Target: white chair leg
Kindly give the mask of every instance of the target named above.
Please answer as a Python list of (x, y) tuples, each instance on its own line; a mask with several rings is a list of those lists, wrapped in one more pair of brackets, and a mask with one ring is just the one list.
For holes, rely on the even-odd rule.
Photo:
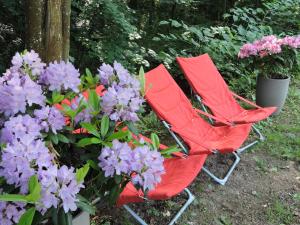
[[(186, 188), (183, 190), (188, 194), (188, 198), (184, 205), (181, 208), (176, 214), (169, 224), (167, 225), (173, 225), (180, 217), (185, 211), (190, 204), (194, 201), (195, 197), (189, 190), (190, 189)], [(131, 209), (128, 205), (124, 205), (123, 207), (134, 217), (134, 219), (142, 225), (148, 225), (140, 216)]]
[(238, 154), (234, 152), (233, 153), (234, 157), (235, 155), (235, 160), (226, 174), (224, 178), (220, 178), (215, 175), (205, 167), (202, 168), (202, 170), (210, 176), (213, 180), (222, 185), (225, 185), (229, 178), (232, 173), (238, 164), (240, 160), (240, 158)]

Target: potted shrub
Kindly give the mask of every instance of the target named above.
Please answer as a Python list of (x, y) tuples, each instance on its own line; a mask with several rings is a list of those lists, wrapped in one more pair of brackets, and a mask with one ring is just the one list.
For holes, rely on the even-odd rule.
[[(42, 62), (37, 53), (33, 51), (26, 51), (21, 54), (17, 53), (12, 60), (12, 65), (0, 79), (0, 138), (1, 142), (0, 159), (0, 217), (1, 225), (26, 224), (52, 224), (57, 225), (72, 224), (72, 215), (77, 224), (86, 225), (90, 223), (80, 219), (88, 219), (90, 214), (96, 212), (92, 202), (96, 198), (114, 204), (127, 183), (131, 181), (138, 188), (146, 193), (155, 186), (164, 172), (163, 161), (164, 152), (157, 152), (159, 141), (155, 134), (151, 135), (153, 140), (151, 145), (141, 140), (133, 137), (131, 131), (135, 131), (134, 124), (138, 119), (138, 113), (143, 103), (142, 91), (144, 82), (143, 73), (140, 74), (140, 81), (129, 73), (122, 65), (116, 62), (112, 66), (104, 64), (98, 69), (98, 74), (94, 75), (88, 70), (80, 77), (79, 71), (69, 62), (54, 62), (47, 65)], [(155, 172), (155, 179), (144, 179), (148, 176)], [(102, 94), (100, 83), (106, 87)], [(83, 214), (80, 210), (85, 210), (88, 214)], [(165, 152), (169, 158), (170, 150)]]
[(300, 36), (287, 36), (283, 38), (279, 38), (273, 35), (269, 35), (257, 40), (252, 43), (248, 43), (242, 46), (237, 57), (247, 59), (250, 67), (258, 72), (256, 92), (256, 100), (257, 104), (264, 107), (267, 106), (274, 106), (278, 107), (277, 111), (273, 114), (275, 115), (279, 114), (284, 104), (288, 91), (291, 74), (295, 64), (297, 64), (297, 49), (300, 48)]

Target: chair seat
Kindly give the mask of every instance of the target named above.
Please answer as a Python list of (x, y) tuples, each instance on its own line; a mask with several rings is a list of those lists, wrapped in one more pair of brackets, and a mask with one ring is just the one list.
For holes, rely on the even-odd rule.
[(276, 111), (276, 107), (264, 107), (266, 108), (262, 108), (246, 110), (228, 119), (232, 122), (237, 123), (254, 123), (265, 119), (269, 117), (272, 113)]
[(212, 153), (212, 150), (217, 150), (223, 153), (227, 153), (235, 151), (243, 144), (248, 137), (251, 130), (252, 123), (244, 124), (232, 126), (212, 126), (207, 130), (205, 136), (200, 136), (196, 130), (201, 129), (201, 127), (197, 127), (189, 124), (184, 128), (178, 129), (173, 127), (172, 130), (179, 134), (189, 146), (190, 150), (189, 154), (201, 154), (205, 153), (207, 154)]
[[(273, 113), (276, 109), (276, 107), (270, 107), (247, 110), (242, 107), (235, 98), (222, 76), (219, 72), (217, 68), (208, 54), (204, 54), (196, 57), (185, 58), (179, 57), (176, 58), (187, 80), (195, 93), (201, 97), (202, 103), (208, 107), (212, 113), (214, 115), (220, 118), (224, 118), (232, 122), (239, 123), (254, 123), (265, 119)], [(248, 103), (253, 104), (246, 100)]]
[[(157, 185), (155, 189), (148, 192), (147, 198), (151, 200), (163, 200), (168, 199), (178, 194), (184, 190), (196, 177), (200, 171), (207, 157), (206, 153), (201, 155), (196, 155), (190, 156), (186, 158), (173, 158), (165, 159), (164, 165), (166, 173), (162, 177), (162, 181)], [(123, 191), (119, 197), (117, 204), (119, 206), (130, 203), (143, 202), (144, 200), (142, 191), (137, 191), (132, 182), (128, 183)]]

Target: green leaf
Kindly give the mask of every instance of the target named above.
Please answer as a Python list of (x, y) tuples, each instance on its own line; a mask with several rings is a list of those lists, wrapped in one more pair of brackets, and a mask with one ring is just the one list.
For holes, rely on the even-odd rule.
[(95, 161), (91, 160), (87, 160), (87, 162), (90, 166), (91, 167), (95, 170), (98, 170), (99, 172), (100, 169), (98, 165)]
[(155, 149), (159, 149), (160, 142), (158, 137), (157, 134), (153, 133), (151, 133), (151, 138), (152, 144)]
[(38, 179), (36, 175), (34, 175), (30, 177), (29, 184), (28, 183), (29, 187), (29, 190), (30, 194), (26, 196), (27, 200), (30, 202), (36, 202), (40, 199), (41, 195), (41, 186), (38, 181)]
[(57, 134), (58, 140), (61, 142), (65, 143), (69, 143), (69, 139), (65, 136), (62, 134)]
[(59, 225), (58, 222), (58, 209), (53, 207), (51, 209), (51, 220), (53, 224), (54, 225)]
[(68, 221), (67, 212), (66, 214), (63, 208), (60, 208), (58, 212), (58, 218), (57, 216), (58, 220), (58, 224), (61, 225), (68, 225)]
[(76, 179), (78, 183), (80, 183), (84, 181), (84, 179), (86, 176), (88, 172), (90, 167), (89, 163), (86, 163), (82, 168), (78, 169), (76, 169)]
[(16, 202), (28, 202), (27, 197), (28, 196), (16, 194), (2, 194), (4, 195), (0, 195), (0, 201)]
[(66, 215), (67, 221), (67, 225), (72, 225), (72, 216), (70, 212), (69, 211)]
[(114, 179), (116, 183), (116, 184), (120, 184), (122, 180), (122, 176), (120, 175), (116, 175), (115, 177), (114, 175)]
[(164, 20), (159, 22), (159, 27), (161, 25), (165, 25), (169, 24), (169, 22)]
[(89, 90), (88, 94), (89, 92), (88, 102), (91, 107), (92, 105), (93, 110), (95, 111), (99, 111), (100, 107), (100, 102), (99, 97), (96, 92), (95, 90)]
[(58, 144), (58, 136), (54, 134), (50, 134), (49, 136), (51, 141), (56, 145)]
[(80, 195), (77, 195), (77, 199), (78, 201), (76, 203), (77, 207), (86, 212), (87, 212), (92, 215), (95, 215), (96, 210), (95, 206), (92, 205), (87, 199)]
[(83, 147), (94, 144), (99, 144), (103, 142), (98, 138), (93, 137), (91, 138), (84, 138), (80, 140), (77, 144), (79, 147)]
[(109, 117), (106, 115), (104, 115), (101, 120), (101, 136), (104, 137), (107, 133), (109, 129)]
[(70, 108), (71, 107), (65, 104), (62, 104), (63, 109), (63, 113), (67, 116), (71, 118), (73, 120), (76, 115), (76, 111)]
[(119, 139), (118, 140), (126, 138), (129, 134), (130, 133), (127, 129), (126, 131), (121, 130), (119, 131), (114, 133), (109, 136), (106, 140), (107, 141), (111, 141), (115, 139)]
[(172, 146), (168, 148), (160, 151), (161, 155), (164, 155), (162, 156), (166, 155), (170, 155), (175, 152), (180, 152), (181, 150), (176, 146)]
[(84, 128), (90, 133), (99, 138), (100, 138), (99, 131), (98, 133), (97, 127), (89, 123), (82, 122), (81, 125), (82, 128)]
[(114, 185), (116, 186), (113, 186), (109, 193), (109, 200), (110, 204), (115, 204), (116, 201), (120, 193), (120, 190), (118, 185)]
[(91, 71), (87, 68), (86, 67), (85, 72), (87, 76), (92, 76), (92, 75)]
[(176, 28), (181, 27), (181, 25), (178, 21), (174, 20), (171, 20), (171, 26), (176, 27)]
[(33, 220), (36, 210), (33, 206), (32, 208), (28, 209), (21, 217), (17, 225), (31, 225), (33, 221)]
[(142, 90), (140, 90), (143, 96), (145, 95), (145, 75), (143, 67), (141, 65), (139, 72), (139, 78), (141, 89)]
[(133, 122), (128, 122), (126, 123), (127, 125), (129, 130), (136, 135), (140, 134), (139, 133), (139, 132), (135, 126)]
[(52, 91), (52, 104), (60, 103), (65, 97), (66, 96), (62, 95), (58, 92), (54, 91), (53, 93)]

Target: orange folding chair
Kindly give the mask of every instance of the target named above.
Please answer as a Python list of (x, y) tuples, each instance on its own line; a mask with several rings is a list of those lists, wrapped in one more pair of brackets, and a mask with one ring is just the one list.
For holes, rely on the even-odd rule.
[[(197, 57), (186, 58), (178, 57), (176, 59), (182, 70), (192, 89), (196, 94), (196, 98), (200, 101), (203, 110), (207, 112), (207, 106), (212, 113), (212, 114), (233, 124), (251, 124), (262, 120), (270, 116), (276, 109), (276, 107), (269, 107), (263, 108), (250, 101), (243, 98), (231, 91), (227, 85), (211, 59), (208, 54), (204, 54)], [(257, 133), (259, 139), (240, 149), (237, 153), (240, 153), (255, 144), (260, 140), (263, 142), (264, 138), (260, 131), (254, 126), (252, 126), (253, 130)], [(255, 108), (253, 109), (244, 109), (236, 100), (236, 98)], [(211, 118), (210, 122), (214, 122)]]
[[(145, 98), (149, 104), (156, 113), (177, 143), (183, 150), (186, 154), (193, 155), (210, 154), (218, 152), (223, 153), (233, 153), (235, 160), (223, 179), (216, 176), (205, 167), (202, 168), (207, 174), (220, 184), (224, 185), (240, 160), (239, 156), (235, 153), (247, 138), (251, 130), (252, 124), (241, 124), (234, 126), (224, 120), (206, 113), (200, 110), (196, 110), (171, 76), (164, 66), (162, 65), (146, 73), (146, 93)], [(199, 114), (206, 116), (226, 125), (220, 126), (214, 126), (203, 119)]]

